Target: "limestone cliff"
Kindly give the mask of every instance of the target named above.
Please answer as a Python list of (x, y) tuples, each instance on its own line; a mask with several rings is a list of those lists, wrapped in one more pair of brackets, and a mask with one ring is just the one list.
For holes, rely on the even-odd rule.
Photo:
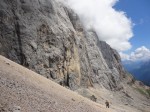
[(92, 30), (85, 30), (80, 21), (77, 15), (69, 8), (56, 0), (1, 0), (0, 3), (0, 54), (40, 74), (65, 86), (67, 86), (74, 90), (80, 87), (86, 87), (98, 85), (100, 87), (104, 87), (113, 90), (118, 89), (118, 85), (125, 75), (124, 71), (120, 63), (120, 57), (117, 52), (104, 42), (99, 40), (96, 33)]

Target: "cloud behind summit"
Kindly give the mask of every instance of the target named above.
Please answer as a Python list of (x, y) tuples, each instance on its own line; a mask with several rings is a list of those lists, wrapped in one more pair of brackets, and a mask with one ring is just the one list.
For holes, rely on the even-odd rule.
[(74, 9), (81, 19), (85, 27), (89, 29), (91, 28), (95, 29), (95, 30), (98, 35), (100, 40), (106, 41), (110, 46), (118, 50), (119, 51), (123, 51), (127, 50), (131, 48), (131, 44), (129, 43), (129, 39), (133, 36), (132, 29), (132, 21), (126, 16), (125, 12), (116, 10), (112, 7), (117, 3), (117, 0), (67, 0), (71, 8)]

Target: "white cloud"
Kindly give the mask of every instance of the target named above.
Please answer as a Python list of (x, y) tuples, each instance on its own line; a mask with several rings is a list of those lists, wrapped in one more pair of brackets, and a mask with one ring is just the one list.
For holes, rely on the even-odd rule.
[(120, 51), (120, 55), (122, 59), (122, 60), (126, 60), (137, 61), (145, 61), (150, 59), (150, 49), (149, 49), (144, 46), (141, 47), (136, 49), (135, 51), (128, 55), (121, 52)]
[(120, 55), (122, 60), (129, 60), (129, 55), (127, 54), (125, 54), (121, 52), (119, 53)]
[(132, 23), (130, 19), (128, 19), (125, 13), (125, 12), (120, 11), (116, 11), (113, 7), (116, 3), (119, 0), (67, 0), (69, 4), (75, 11), (79, 16), (81, 19), (83, 23), (86, 28), (94, 28), (96, 31), (98, 35), (100, 40), (106, 41), (112, 47), (118, 50), (119, 51), (123, 51), (131, 48), (131, 44), (129, 43), (129, 39), (133, 36), (132, 29)]

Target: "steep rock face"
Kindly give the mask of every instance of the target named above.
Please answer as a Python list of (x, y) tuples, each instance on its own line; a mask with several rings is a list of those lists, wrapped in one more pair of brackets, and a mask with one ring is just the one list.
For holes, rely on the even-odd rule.
[(97, 84), (106, 88), (114, 90), (120, 82), (124, 75), (124, 71), (120, 63), (120, 58), (117, 52), (104, 42), (98, 40), (96, 33), (92, 30), (87, 32), (83, 27), (77, 15), (73, 11), (63, 4), (56, 0), (1, 0), (0, 3), (0, 53), (6, 57), (18, 63), (35, 71), (40, 74), (57, 82), (64, 86), (68, 86), (74, 90), (81, 86), (88, 87)]

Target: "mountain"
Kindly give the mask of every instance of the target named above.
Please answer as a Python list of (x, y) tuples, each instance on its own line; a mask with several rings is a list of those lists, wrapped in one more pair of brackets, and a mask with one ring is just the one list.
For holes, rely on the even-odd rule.
[[(150, 93), (149, 95), (150, 88), (144, 85), (141, 85), (141, 82), (134, 80), (134, 78), (126, 73), (121, 63), (120, 57), (117, 51), (109, 46), (106, 42), (99, 40), (97, 35), (94, 29), (85, 29), (78, 16), (66, 3), (62, 2), (64, 0), (0, 0), (0, 56), (1, 54), (0, 75), (1, 80), (0, 87), (0, 108), (5, 111), (6, 106), (6, 112), (9, 112), (11, 107), (18, 106), (25, 112), (34, 112), (41, 111), (50, 112), (48, 111), (57, 112), (67, 112), (72, 111), (76, 112), (85, 111), (108, 111), (103, 109), (106, 99), (111, 103), (110, 112), (148, 112), (150, 107), (149, 103)], [(7, 60), (7, 58), (23, 66), (21, 67), (12, 62)], [(76, 97), (77, 93), (85, 97)], [(89, 99), (94, 100), (95, 104), (88, 100)], [(26, 70), (30, 68), (30, 72)], [(1, 56), (7, 57), (5, 59)], [(96, 106), (100, 106), (100, 108)]]
[(133, 75), (136, 79), (141, 81), (145, 84), (149, 86), (150, 86), (150, 68), (149, 70), (150, 66), (150, 61), (140, 61), (136, 62), (128, 61), (124, 61), (123, 64), (126, 70), (130, 72), (132, 75), (133, 73)]
[(123, 78), (125, 74), (123, 69), (120, 63), (121, 61), (119, 54), (107, 44), (104, 42), (99, 40), (97, 35), (93, 29), (87, 30), (83, 27), (77, 14), (66, 5), (61, 2), (57, 0), (17, 0), (13, 1), (5, 0), (0, 0), (0, 16), (1, 20), (0, 27), (0, 54), (30, 69), (44, 76), (49, 79), (75, 90), (81, 87), (89, 87), (93, 86), (97, 83), (100, 87), (104, 87), (110, 89), (117, 89), (120, 82)]

